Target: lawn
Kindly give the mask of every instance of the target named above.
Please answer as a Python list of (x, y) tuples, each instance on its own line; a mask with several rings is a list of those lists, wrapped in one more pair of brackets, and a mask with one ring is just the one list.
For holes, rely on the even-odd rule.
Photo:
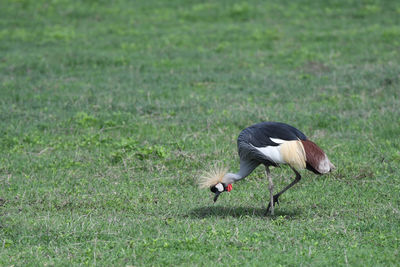
[[(382, 266), (399, 265), (400, 252), (400, 3), (394, 0), (266, 1), (134, 1), (0, 0), (0, 266), (40, 265), (159, 266), (163, 265), (288, 266)], [(338, 169), (328, 175), (318, 176), (303, 170), (301, 182), (284, 194), (273, 216), (264, 213), (269, 197), (267, 180), (261, 167), (213, 204), (211, 191), (198, 189), (197, 180), (201, 172), (216, 163), (226, 165), (233, 173), (238, 170), (236, 139), (241, 129), (261, 121), (282, 121), (297, 127), (326, 152)], [(286, 166), (271, 169), (277, 190), (294, 180), (293, 172)]]

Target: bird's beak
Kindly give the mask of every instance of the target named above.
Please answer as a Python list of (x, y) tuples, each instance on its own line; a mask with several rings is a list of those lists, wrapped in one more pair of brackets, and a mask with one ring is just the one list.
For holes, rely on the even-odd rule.
[(216, 202), (218, 198), (221, 193), (222, 192), (217, 191), (216, 193), (215, 191), (214, 202), (215, 203)]

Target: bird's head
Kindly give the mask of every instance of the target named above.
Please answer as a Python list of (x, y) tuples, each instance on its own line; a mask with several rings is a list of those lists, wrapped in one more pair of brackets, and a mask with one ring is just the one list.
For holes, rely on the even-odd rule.
[(220, 165), (214, 165), (214, 166), (203, 172), (204, 173), (200, 176), (199, 183), (199, 187), (202, 188), (210, 188), (211, 192), (215, 194), (214, 198), (214, 202), (216, 202), (218, 198), (221, 193), (226, 191), (229, 192), (232, 190), (232, 184), (228, 181), (224, 180), (226, 177), (227, 173), (227, 169), (223, 167)]
[(214, 202), (216, 202), (218, 198), (221, 193), (226, 191), (229, 192), (232, 190), (232, 184), (229, 184), (227, 185), (223, 183), (218, 183), (215, 185), (210, 187), (211, 192), (215, 193), (214, 200)]

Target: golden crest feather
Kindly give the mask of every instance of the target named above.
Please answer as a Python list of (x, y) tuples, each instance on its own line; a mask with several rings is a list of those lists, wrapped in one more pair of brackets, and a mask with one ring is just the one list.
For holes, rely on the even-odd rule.
[(222, 182), (223, 177), (225, 176), (228, 170), (227, 168), (219, 165), (215, 165), (208, 170), (203, 172), (200, 177), (198, 183), (200, 188), (208, 188)]

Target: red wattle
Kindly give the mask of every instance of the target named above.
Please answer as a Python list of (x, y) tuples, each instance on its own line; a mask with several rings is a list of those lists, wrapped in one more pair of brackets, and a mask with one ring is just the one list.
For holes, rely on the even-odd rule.
[(232, 189), (232, 184), (228, 184), (227, 186), (227, 190), (229, 193)]

